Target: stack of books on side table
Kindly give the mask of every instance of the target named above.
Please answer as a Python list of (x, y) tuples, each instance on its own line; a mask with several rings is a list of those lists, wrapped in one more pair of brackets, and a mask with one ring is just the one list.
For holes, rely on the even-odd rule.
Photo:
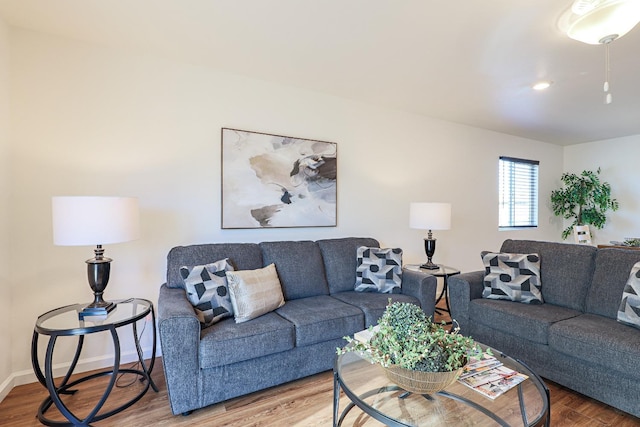
[(467, 364), (458, 380), (459, 382), (491, 399), (495, 399), (513, 387), (519, 384), (529, 377), (505, 366), (498, 360), (494, 357), (489, 355), (485, 355), (481, 360), (473, 359)]

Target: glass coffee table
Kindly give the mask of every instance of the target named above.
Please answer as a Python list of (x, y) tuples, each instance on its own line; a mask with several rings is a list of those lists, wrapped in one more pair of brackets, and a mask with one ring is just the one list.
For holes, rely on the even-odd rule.
[[(528, 376), (526, 380), (493, 400), (457, 382), (440, 392), (428, 395), (408, 393), (389, 380), (381, 367), (364, 359), (355, 352), (349, 352), (337, 357), (334, 369), (334, 390), (333, 423), (334, 427), (340, 426), (351, 410), (356, 407), (367, 415), (359, 414), (359, 423), (364, 424), (363, 417), (368, 416), (388, 426), (549, 426), (550, 414), (549, 391), (541, 379), (521, 362), (492, 349), (493, 355), (506, 366)], [(340, 412), (339, 408), (340, 389), (351, 402)]]

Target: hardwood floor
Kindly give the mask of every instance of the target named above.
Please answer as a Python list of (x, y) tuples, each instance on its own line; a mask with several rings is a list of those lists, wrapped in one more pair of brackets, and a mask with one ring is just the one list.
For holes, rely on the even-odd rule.
[[(98, 426), (123, 426), (130, 427), (163, 426), (178, 427), (187, 426), (262, 427), (293, 427), (332, 426), (333, 377), (331, 372), (325, 372), (280, 386), (234, 399), (193, 412), (190, 416), (172, 416), (168, 400), (161, 360), (157, 359), (152, 377), (160, 390), (157, 394), (150, 389), (142, 399), (123, 412), (93, 425)], [(551, 393), (551, 425), (555, 427), (583, 426), (590, 427), (623, 427), (640, 426), (640, 419), (624, 413), (551, 382), (546, 381)], [(47, 390), (38, 383), (34, 383), (14, 388), (0, 405), (0, 426), (28, 427), (41, 425), (36, 416), (39, 405), (47, 395)], [(97, 402), (102, 395), (108, 376), (79, 385), (77, 394), (65, 397), (65, 401), (80, 416), (85, 416), (91, 409), (86, 402)], [(114, 408), (135, 395), (142, 385), (134, 378), (124, 376), (119, 381), (123, 388), (114, 389), (104, 408)], [(381, 425), (354, 408), (345, 419), (344, 426), (377, 426)], [(61, 415), (54, 406), (47, 414), (52, 419), (64, 421)], [(343, 395), (339, 407), (344, 408), (348, 401)]]
[[(333, 380), (331, 372), (326, 372), (199, 410), (195, 411), (189, 416), (172, 416), (169, 406), (161, 363), (157, 363), (152, 377), (160, 389), (159, 394), (149, 390), (144, 397), (130, 408), (110, 418), (93, 424), (97, 426), (125, 426), (129, 427), (158, 426), (179, 427), (183, 426), (268, 427), (290, 427), (331, 426), (332, 418)], [(553, 383), (547, 382), (551, 392), (551, 414), (552, 426), (559, 427), (577, 426), (598, 427), (610, 426), (621, 427), (640, 426), (640, 419), (636, 418)], [(36, 417), (38, 407), (47, 394), (46, 390), (38, 383), (15, 387), (0, 405), (0, 426), (23, 427), (41, 426)], [(92, 381), (82, 386), (76, 395), (67, 397), (65, 401), (81, 415), (89, 411), (85, 402), (98, 400), (101, 395), (107, 378)], [(132, 385), (114, 390), (107, 402), (107, 406), (114, 407), (133, 395), (142, 385), (136, 381)], [(355, 409), (346, 418), (345, 426), (377, 426), (381, 425)], [(53, 408), (47, 413), (51, 418), (62, 421), (63, 417)], [(341, 398), (341, 409), (347, 402), (346, 397)], [(121, 382), (128, 383), (130, 379), (125, 376)]]

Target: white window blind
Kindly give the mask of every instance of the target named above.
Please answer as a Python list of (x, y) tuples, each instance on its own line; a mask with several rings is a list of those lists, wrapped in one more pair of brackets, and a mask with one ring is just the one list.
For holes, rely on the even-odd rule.
[(520, 159), (508, 157), (500, 157), (499, 164), (499, 227), (537, 227), (538, 223), (538, 171), (539, 161)]

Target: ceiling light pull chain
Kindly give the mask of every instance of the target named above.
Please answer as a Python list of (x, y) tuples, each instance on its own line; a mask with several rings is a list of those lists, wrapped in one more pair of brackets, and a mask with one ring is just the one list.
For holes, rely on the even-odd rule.
[(606, 37), (602, 42), (605, 46), (605, 81), (603, 86), (603, 90), (605, 95), (604, 99), (604, 103), (608, 105), (612, 103), (612, 97), (610, 81), (610, 43), (616, 37)]

